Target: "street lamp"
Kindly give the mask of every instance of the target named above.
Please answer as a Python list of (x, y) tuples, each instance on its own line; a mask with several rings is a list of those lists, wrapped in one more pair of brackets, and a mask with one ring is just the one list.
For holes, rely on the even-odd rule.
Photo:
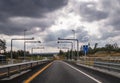
[(44, 49), (44, 47), (35, 47), (31, 49), (31, 54), (33, 54), (33, 49)]
[(71, 43), (71, 48), (72, 54), (71, 55), (71, 59), (73, 59), (73, 42), (63, 41), (59, 41), (56, 43)]
[(27, 29), (24, 29), (24, 61), (25, 59), (25, 38)]
[(58, 38), (58, 40), (68, 40), (77, 41), (77, 60), (79, 57), (79, 43), (78, 39), (68, 39)]
[(31, 48), (31, 58), (32, 60), (33, 49), (44, 49), (44, 47), (33, 47), (35, 48)]
[(67, 49), (68, 51), (69, 59), (70, 57), (70, 52), (69, 48), (65, 47), (62, 48), (58, 47), (58, 49)]
[[(76, 39), (75, 34), (75, 30), (72, 30), (73, 34), (73, 38)], [(75, 49), (75, 41), (74, 43), (74, 51)]]
[[(13, 40), (34, 40), (33, 36), (32, 38), (17, 38), (11, 39), (11, 62), (13, 65), (13, 59), (12, 48), (13, 44), (12, 46), (13, 42), (12, 44)], [(25, 56), (24, 57), (25, 59)]]
[(25, 46), (24, 52), (24, 56), (26, 56), (26, 52), (25, 54), (26, 50), (26, 43), (41, 43), (41, 41), (25, 41), (25, 45), (24, 48)]
[(75, 30), (72, 30), (72, 31), (74, 35), (74, 39), (76, 39), (75, 34)]

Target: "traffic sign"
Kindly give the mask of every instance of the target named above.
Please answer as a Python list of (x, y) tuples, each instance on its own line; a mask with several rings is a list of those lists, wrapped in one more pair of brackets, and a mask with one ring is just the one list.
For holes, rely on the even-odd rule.
[(85, 56), (88, 51), (88, 45), (83, 45), (83, 50), (85, 54)]

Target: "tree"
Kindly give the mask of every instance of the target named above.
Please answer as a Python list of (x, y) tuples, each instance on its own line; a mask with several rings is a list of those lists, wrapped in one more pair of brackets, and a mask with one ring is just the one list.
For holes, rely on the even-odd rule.
[(110, 52), (114, 50), (114, 46), (111, 44), (106, 44), (105, 47), (107, 52), (110, 53), (112, 53)]
[(94, 50), (97, 48), (98, 44), (99, 43), (95, 43)]
[(117, 43), (114, 43), (113, 45), (114, 49), (118, 50), (117, 49), (119, 48)]
[(60, 57), (62, 55), (64, 55), (64, 53), (61, 49), (59, 53)]
[(6, 41), (5, 40), (1, 40), (0, 38), (0, 54), (3, 49), (4, 53), (6, 52)]
[[(13, 58), (24, 57), (24, 51), (22, 50), (17, 50), (19, 51), (14, 51), (12, 52), (13, 56)], [(6, 56), (10, 58), (10, 54), (11, 52), (9, 50), (7, 53), (6, 51)], [(26, 56), (29, 56), (29, 52), (27, 51), (25, 52)]]

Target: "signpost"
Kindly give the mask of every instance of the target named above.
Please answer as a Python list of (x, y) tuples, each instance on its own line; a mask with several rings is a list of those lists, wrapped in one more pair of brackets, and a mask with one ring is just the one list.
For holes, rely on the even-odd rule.
[(83, 50), (85, 55), (85, 57), (88, 51), (88, 45), (83, 45)]
[(86, 65), (87, 61), (87, 57), (86, 57), (88, 50), (88, 45), (83, 45), (83, 49), (85, 57), (85, 62), (84, 62)]

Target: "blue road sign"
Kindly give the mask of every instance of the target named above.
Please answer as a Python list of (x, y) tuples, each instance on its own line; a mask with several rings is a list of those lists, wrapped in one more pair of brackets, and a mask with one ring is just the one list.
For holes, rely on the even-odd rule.
[(87, 53), (88, 51), (88, 45), (83, 45), (83, 49), (84, 53)]

